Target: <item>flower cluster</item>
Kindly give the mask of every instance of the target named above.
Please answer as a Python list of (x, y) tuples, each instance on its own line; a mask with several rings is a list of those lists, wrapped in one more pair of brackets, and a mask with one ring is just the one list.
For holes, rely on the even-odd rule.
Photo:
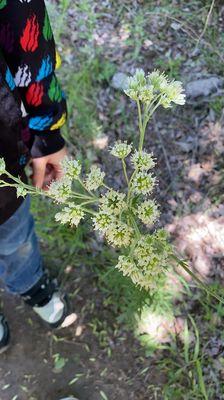
[(148, 103), (152, 101), (154, 95), (153, 92), (153, 87), (149, 82), (148, 84), (147, 79), (143, 70), (141, 69), (137, 69), (134, 76), (128, 78), (127, 83), (128, 88), (124, 91), (131, 99), (135, 101), (139, 100), (145, 103), (149, 102)]
[(128, 78), (128, 87), (125, 92), (131, 99), (144, 103), (148, 103), (152, 102), (156, 95), (158, 97), (161, 105), (165, 108), (171, 107), (171, 102), (179, 105), (185, 105), (185, 96), (181, 81), (170, 81), (167, 76), (163, 72), (162, 74), (158, 71), (154, 71), (146, 76), (143, 70), (137, 70), (133, 77)]
[(127, 208), (127, 204), (125, 200), (126, 195), (123, 193), (121, 193), (112, 189), (110, 190), (109, 190), (101, 197), (100, 202), (100, 209), (109, 213), (116, 215), (118, 215)]
[(127, 224), (118, 222), (110, 225), (106, 232), (106, 238), (109, 243), (114, 247), (128, 247), (131, 243), (134, 236), (134, 231), (132, 227), (131, 227)]
[(57, 181), (52, 181), (48, 188), (48, 196), (50, 196), (55, 202), (60, 203), (65, 203), (68, 198), (70, 197), (72, 188), (72, 182), (70, 178), (70, 176), (65, 175), (63, 178)]
[(164, 231), (161, 230), (152, 235), (142, 236), (137, 243), (132, 255), (126, 256), (120, 256), (116, 268), (122, 272), (124, 276), (129, 276), (133, 283), (138, 285), (146, 290), (155, 290), (159, 281), (164, 274), (167, 268), (170, 255), (172, 252), (171, 246), (167, 243), (167, 237)]
[(154, 200), (146, 200), (139, 205), (137, 209), (137, 215), (140, 220), (146, 225), (148, 226), (152, 226), (158, 219), (160, 214), (158, 207)]
[(102, 211), (99, 211), (92, 219), (95, 231), (96, 230), (97, 230), (103, 234), (105, 234), (108, 230), (110, 226), (116, 222), (116, 217), (112, 214), (106, 210)]
[(98, 167), (94, 165), (93, 165), (85, 181), (85, 185), (88, 191), (97, 190), (99, 187), (103, 185), (103, 181), (105, 176), (105, 173)]
[(140, 194), (146, 195), (152, 193), (153, 190), (155, 185), (156, 179), (152, 174), (145, 171), (140, 171), (136, 173), (133, 180), (133, 184), (134, 193), (138, 194), (142, 195)]
[(61, 212), (58, 212), (55, 216), (55, 220), (60, 223), (65, 224), (69, 223), (72, 226), (78, 226), (82, 218), (83, 220), (84, 216), (84, 212), (81, 207), (72, 203), (69, 203), (68, 206), (64, 207)]
[(66, 157), (62, 160), (61, 164), (62, 170), (66, 177), (72, 180), (74, 180), (78, 179), (81, 173), (81, 165), (80, 161), (75, 160), (68, 158), (70, 157)]
[(135, 169), (139, 171), (147, 171), (151, 169), (155, 166), (155, 162), (151, 153), (147, 153), (146, 151), (138, 151), (136, 150), (132, 156), (131, 159), (131, 161)]
[(126, 142), (116, 141), (110, 152), (112, 155), (118, 158), (123, 159), (127, 157), (131, 152), (132, 148), (132, 145), (126, 143), (128, 142), (124, 141)]

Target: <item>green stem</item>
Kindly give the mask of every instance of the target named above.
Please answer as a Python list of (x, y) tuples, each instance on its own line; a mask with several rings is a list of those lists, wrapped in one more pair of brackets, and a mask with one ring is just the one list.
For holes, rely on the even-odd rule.
[(127, 169), (125, 160), (123, 158), (122, 160), (122, 165), (125, 178), (128, 186), (129, 186), (129, 181), (127, 173)]
[(95, 203), (99, 201), (100, 200), (90, 200), (86, 201), (82, 203), (80, 203), (80, 207), (81, 206), (88, 204)]
[(93, 197), (94, 197), (94, 194), (86, 188), (86, 187), (83, 182), (79, 177), (78, 180), (78, 181), (80, 184), (84, 189), (86, 191)]
[[(155, 101), (148, 106), (146, 108), (144, 115), (144, 120), (142, 126), (142, 132), (140, 136), (139, 147), (139, 149), (140, 153), (143, 149), (145, 134), (147, 125), (151, 117), (156, 110), (159, 106), (161, 102), (161, 98), (160, 100), (159, 98), (160, 96), (156, 98), (156, 102), (158, 98), (159, 99), (157, 103), (156, 104), (153, 108), (151, 108), (155, 103)], [(151, 109), (151, 112), (150, 110)]]
[(135, 231), (136, 235), (138, 239), (141, 237), (141, 234), (135, 219), (133, 215), (132, 214), (131, 212), (130, 215), (129, 214), (132, 224), (132, 225)]
[(74, 197), (86, 200), (91, 199), (93, 199), (93, 196), (89, 197), (91, 196), (87, 196), (83, 194), (75, 192), (76, 191), (72, 191), (71, 194), (75, 196)]
[(86, 208), (82, 208), (83, 210), (84, 211), (89, 214), (95, 216), (97, 213), (91, 210)]
[(101, 185), (107, 189), (107, 190), (111, 190), (111, 188), (104, 183)]
[(139, 128), (140, 138), (141, 138), (143, 126), (142, 114), (141, 105), (139, 99), (137, 99), (138, 116), (139, 124)]
[(128, 206), (130, 206), (132, 191), (133, 191), (132, 188), (132, 183), (134, 179), (136, 174), (136, 169), (132, 174), (129, 182), (128, 193), (127, 198)]

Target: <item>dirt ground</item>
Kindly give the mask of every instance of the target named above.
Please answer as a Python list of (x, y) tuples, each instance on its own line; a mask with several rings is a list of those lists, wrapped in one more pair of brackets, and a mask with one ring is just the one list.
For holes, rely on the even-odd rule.
[[(21, 303), (20, 299), (13, 298), (9, 295), (3, 294), (4, 311), (7, 316), (11, 330), (11, 343), (9, 349), (0, 357), (0, 400), (58, 400), (69, 395), (77, 396), (78, 400), (103, 400), (110, 399), (135, 400), (139, 399), (144, 400), (154, 399), (147, 388), (151, 381), (156, 382), (152, 360), (147, 360), (139, 348), (139, 344), (129, 335), (125, 332), (120, 333), (116, 336), (112, 334), (106, 338), (107, 344), (100, 344), (99, 338), (94, 335), (89, 322), (92, 316), (87, 314), (91, 311), (86, 309), (87, 302), (86, 295), (80, 293), (71, 301), (74, 309), (77, 314), (77, 320), (73, 326), (62, 330), (50, 331), (34, 314), (30, 308)], [(89, 293), (89, 300), (95, 298), (97, 289), (93, 288)], [(148, 369), (143, 382), (141, 370)], [(99, 300), (95, 313), (100, 312), (101, 305)], [(60, 362), (56, 363), (57, 355), (60, 355)], [(85, 281), (84, 286), (88, 284), (88, 277)]]

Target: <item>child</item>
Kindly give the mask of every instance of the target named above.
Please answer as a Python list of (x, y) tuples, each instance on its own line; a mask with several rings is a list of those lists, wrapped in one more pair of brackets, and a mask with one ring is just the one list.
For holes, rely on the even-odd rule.
[[(59, 64), (59, 57), (56, 52), (53, 36), (44, 0), (0, 0), (0, 157), (4, 157), (8, 169), (13, 175), (20, 176), (25, 180), (24, 167), (31, 158), (33, 173), (33, 185), (45, 189), (51, 180), (60, 178), (61, 174), (60, 163), (66, 154), (64, 141), (60, 134), (60, 127), (64, 124), (66, 117), (66, 103), (55, 74), (55, 70)], [(44, 269), (34, 229), (34, 222), (29, 210), (30, 202), (29, 198), (17, 198), (14, 188), (0, 188), (0, 277), (8, 291), (21, 296), (26, 303), (30, 305), (37, 314), (52, 327), (65, 326), (73, 322), (73, 318), (68, 315), (68, 303), (66, 297), (59, 290), (58, 286), (48, 275)], [(5, 317), (0, 313), (0, 350), (6, 349), (9, 339), (9, 329)]]

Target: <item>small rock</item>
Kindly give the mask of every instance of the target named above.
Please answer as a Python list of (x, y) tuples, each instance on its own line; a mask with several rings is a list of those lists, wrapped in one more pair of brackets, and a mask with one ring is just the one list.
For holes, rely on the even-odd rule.
[(172, 24), (170, 25), (173, 30), (177, 31), (181, 29), (182, 25), (180, 23), (172, 22), (174, 23), (170, 23)]
[(128, 75), (125, 75), (127, 74), (121, 72), (117, 72), (113, 77), (111, 82), (111, 86), (116, 89), (125, 90), (127, 87), (127, 83)]
[(202, 96), (208, 96), (212, 93), (216, 92), (221, 88), (224, 86), (224, 79), (217, 77), (210, 77), (208, 78), (200, 79), (190, 82), (186, 85), (186, 94), (188, 98), (192, 98), (193, 99)]
[(187, 142), (183, 141), (179, 141), (178, 143), (177, 141), (178, 146), (180, 147), (183, 152), (187, 153), (193, 150), (194, 148), (194, 143)]

